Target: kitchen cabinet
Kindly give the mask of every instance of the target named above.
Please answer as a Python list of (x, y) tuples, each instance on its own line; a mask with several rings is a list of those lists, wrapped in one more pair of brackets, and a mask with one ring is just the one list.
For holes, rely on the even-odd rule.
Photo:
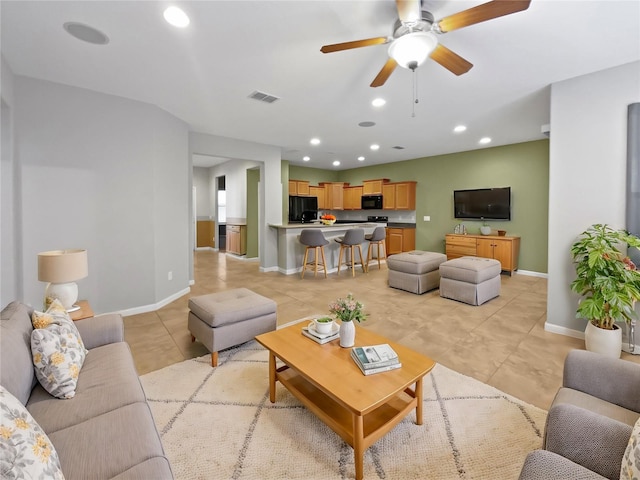
[(213, 248), (214, 246), (215, 225), (214, 221), (208, 220), (198, 220), (196, 226), (196, 247), (209, 247)]
[(467, 255), (494, 259), (500, 262), (502, 271), (508, 271), (511, 275), (518, 267), (518, 262), (520, 246), (520, 237), (516, 236), (500, 236), (466, 235), (448, 234), (445, 238), (445, 242), (447, 259), (452, 259)]
[(309, 195), (313, 197), (313, 196), (317, 197), (318, 205), (318, 209), (321, 210), (326, 208), (326, 201), (325, 188), (318, 186), (309, 186)]
[(293, 180), (289, 180), (289, 195), (296, 195), (303, 196), (310, 195), (310, 181)]
[(402, 182), (383, 184), (382, 186), (383, 204), (383, 209), (390, 210), (415, 210), (416, 206), (416, 181), (408, 181), (406, 182)]
[(226, 251), (232, 253), (239, 255), (246, 255), (247, 251), (246, 244), (247, 233), (246, 232), (246, 225), (239, 225), (227, 224), (226, 229)]
[(344, 187), (349, 185), (348, 183), (340, 182), (322, 182), (320, 185), (324, 186), (325, 192), (325, 209), (332, 210), (344, 210)]
[(389, 179), (377, 179), (373, 180), (367, 180), (363, 181), (363, 195), (383, 194), (383, 184), (389, 182)]
[(363, 194), (363, 186), (347, 186), (349, 187), (344, 187), (343, 191), (344, 199), (343, 204), (344, 210), (361, 210), (361, 198)]
[(387, 256), (394, 254), (415, 250), (415, 228), (386, 227), (386, 252)]

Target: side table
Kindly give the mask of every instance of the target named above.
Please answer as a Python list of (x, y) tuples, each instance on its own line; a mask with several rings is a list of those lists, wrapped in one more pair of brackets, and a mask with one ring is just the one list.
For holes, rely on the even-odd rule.
[(86, 300), (80, 300), (76, 303), (80, 308), (80, 309), (70, 313), (69, 315), (72, 320), (76, 321), (92, 317), (95, 315), (88, 301)]

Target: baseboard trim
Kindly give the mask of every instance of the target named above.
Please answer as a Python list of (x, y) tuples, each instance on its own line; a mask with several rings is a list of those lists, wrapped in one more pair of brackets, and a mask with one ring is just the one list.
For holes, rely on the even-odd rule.
[(584, 340), (584, 331), (578, 331), (546, 322), (545, 323), (544, 330), (553, 333), (571, 337)]
[(155, 311), (161, 308), (183, 296), (189, 293), (191, 289), (188, 287), (154, 304), (146, 305), (129, 309), (123, 310), (116, 312), (120, 314), (124, 317), (139, 314)]
[(548, 273), (537, 272), (533, 271), (521, 270), (517, 270), (515, 273), (528, 276), (538, 277), (548, 279)]

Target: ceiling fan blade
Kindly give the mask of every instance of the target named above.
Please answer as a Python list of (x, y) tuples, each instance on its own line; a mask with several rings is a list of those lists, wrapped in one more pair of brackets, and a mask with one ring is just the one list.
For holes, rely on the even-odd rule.
[(320, 49), (322, 53), (331, 53), (333, 52), (351, 49), (369, 46), (383, 44), (388, 42), (388, 37), (376, 37), (374, 38), (366, 39), (354, 41), (335, 44), (327, 45), (324, 46)]
[(393, 72), (398, 64), (393, 58), (389, 58), (388, 60), (378, 74), (370, 85), (372, 87), (377, 87), (382, 86)]
[(421, 13), (420, 0), (396, 0), (396, 5), (398, 13), (399, 18), (402, 23), (409, 23), (418, 21), (421, 17)]
[(439, 44), (430, 56), (431, 58), (442, 66), (458, 76), (468, 72), (473, 66), (471, 63), (441, 44)]
[(528, 8), (531, 0), (494, 0), (489, 2), (457, 13), (449, 16), (437, 22), (437, 26), (440, 32), (443, 33), (458, 29), (510, 14), (525, 10)]

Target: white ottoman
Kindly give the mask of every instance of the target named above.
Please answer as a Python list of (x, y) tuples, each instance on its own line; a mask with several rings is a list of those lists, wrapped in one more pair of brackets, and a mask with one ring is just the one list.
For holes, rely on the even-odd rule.
[(189, 299), (189, 305), (188, 328), (192, 336), (192, 342), (198, 339), (212, 353), (211, 362), (213, 367), (217, 366), (218, 360), (218, 351), (249, 341), (256, 336), (276, 329), (276, 302), (245, 288), (239, 288), (220, 292), (193, 297)]
[(439, 253), (415, 250), (392, 255), (387, 258), (388, 274), (388, 283), (390, 287), (396, 288), (418, 294), (422, 294), (430, 290), (437, 288), (440, 282), (439, 265), (446, 261), (446, 255)]
[(473, 305), (480, 305), (500, 295), (501, 281), (500, 277), (501, 265), (499, 261), (487, 258), (467, 256), (446, 261), (439, 265), (440, 281), (440, 296)]

